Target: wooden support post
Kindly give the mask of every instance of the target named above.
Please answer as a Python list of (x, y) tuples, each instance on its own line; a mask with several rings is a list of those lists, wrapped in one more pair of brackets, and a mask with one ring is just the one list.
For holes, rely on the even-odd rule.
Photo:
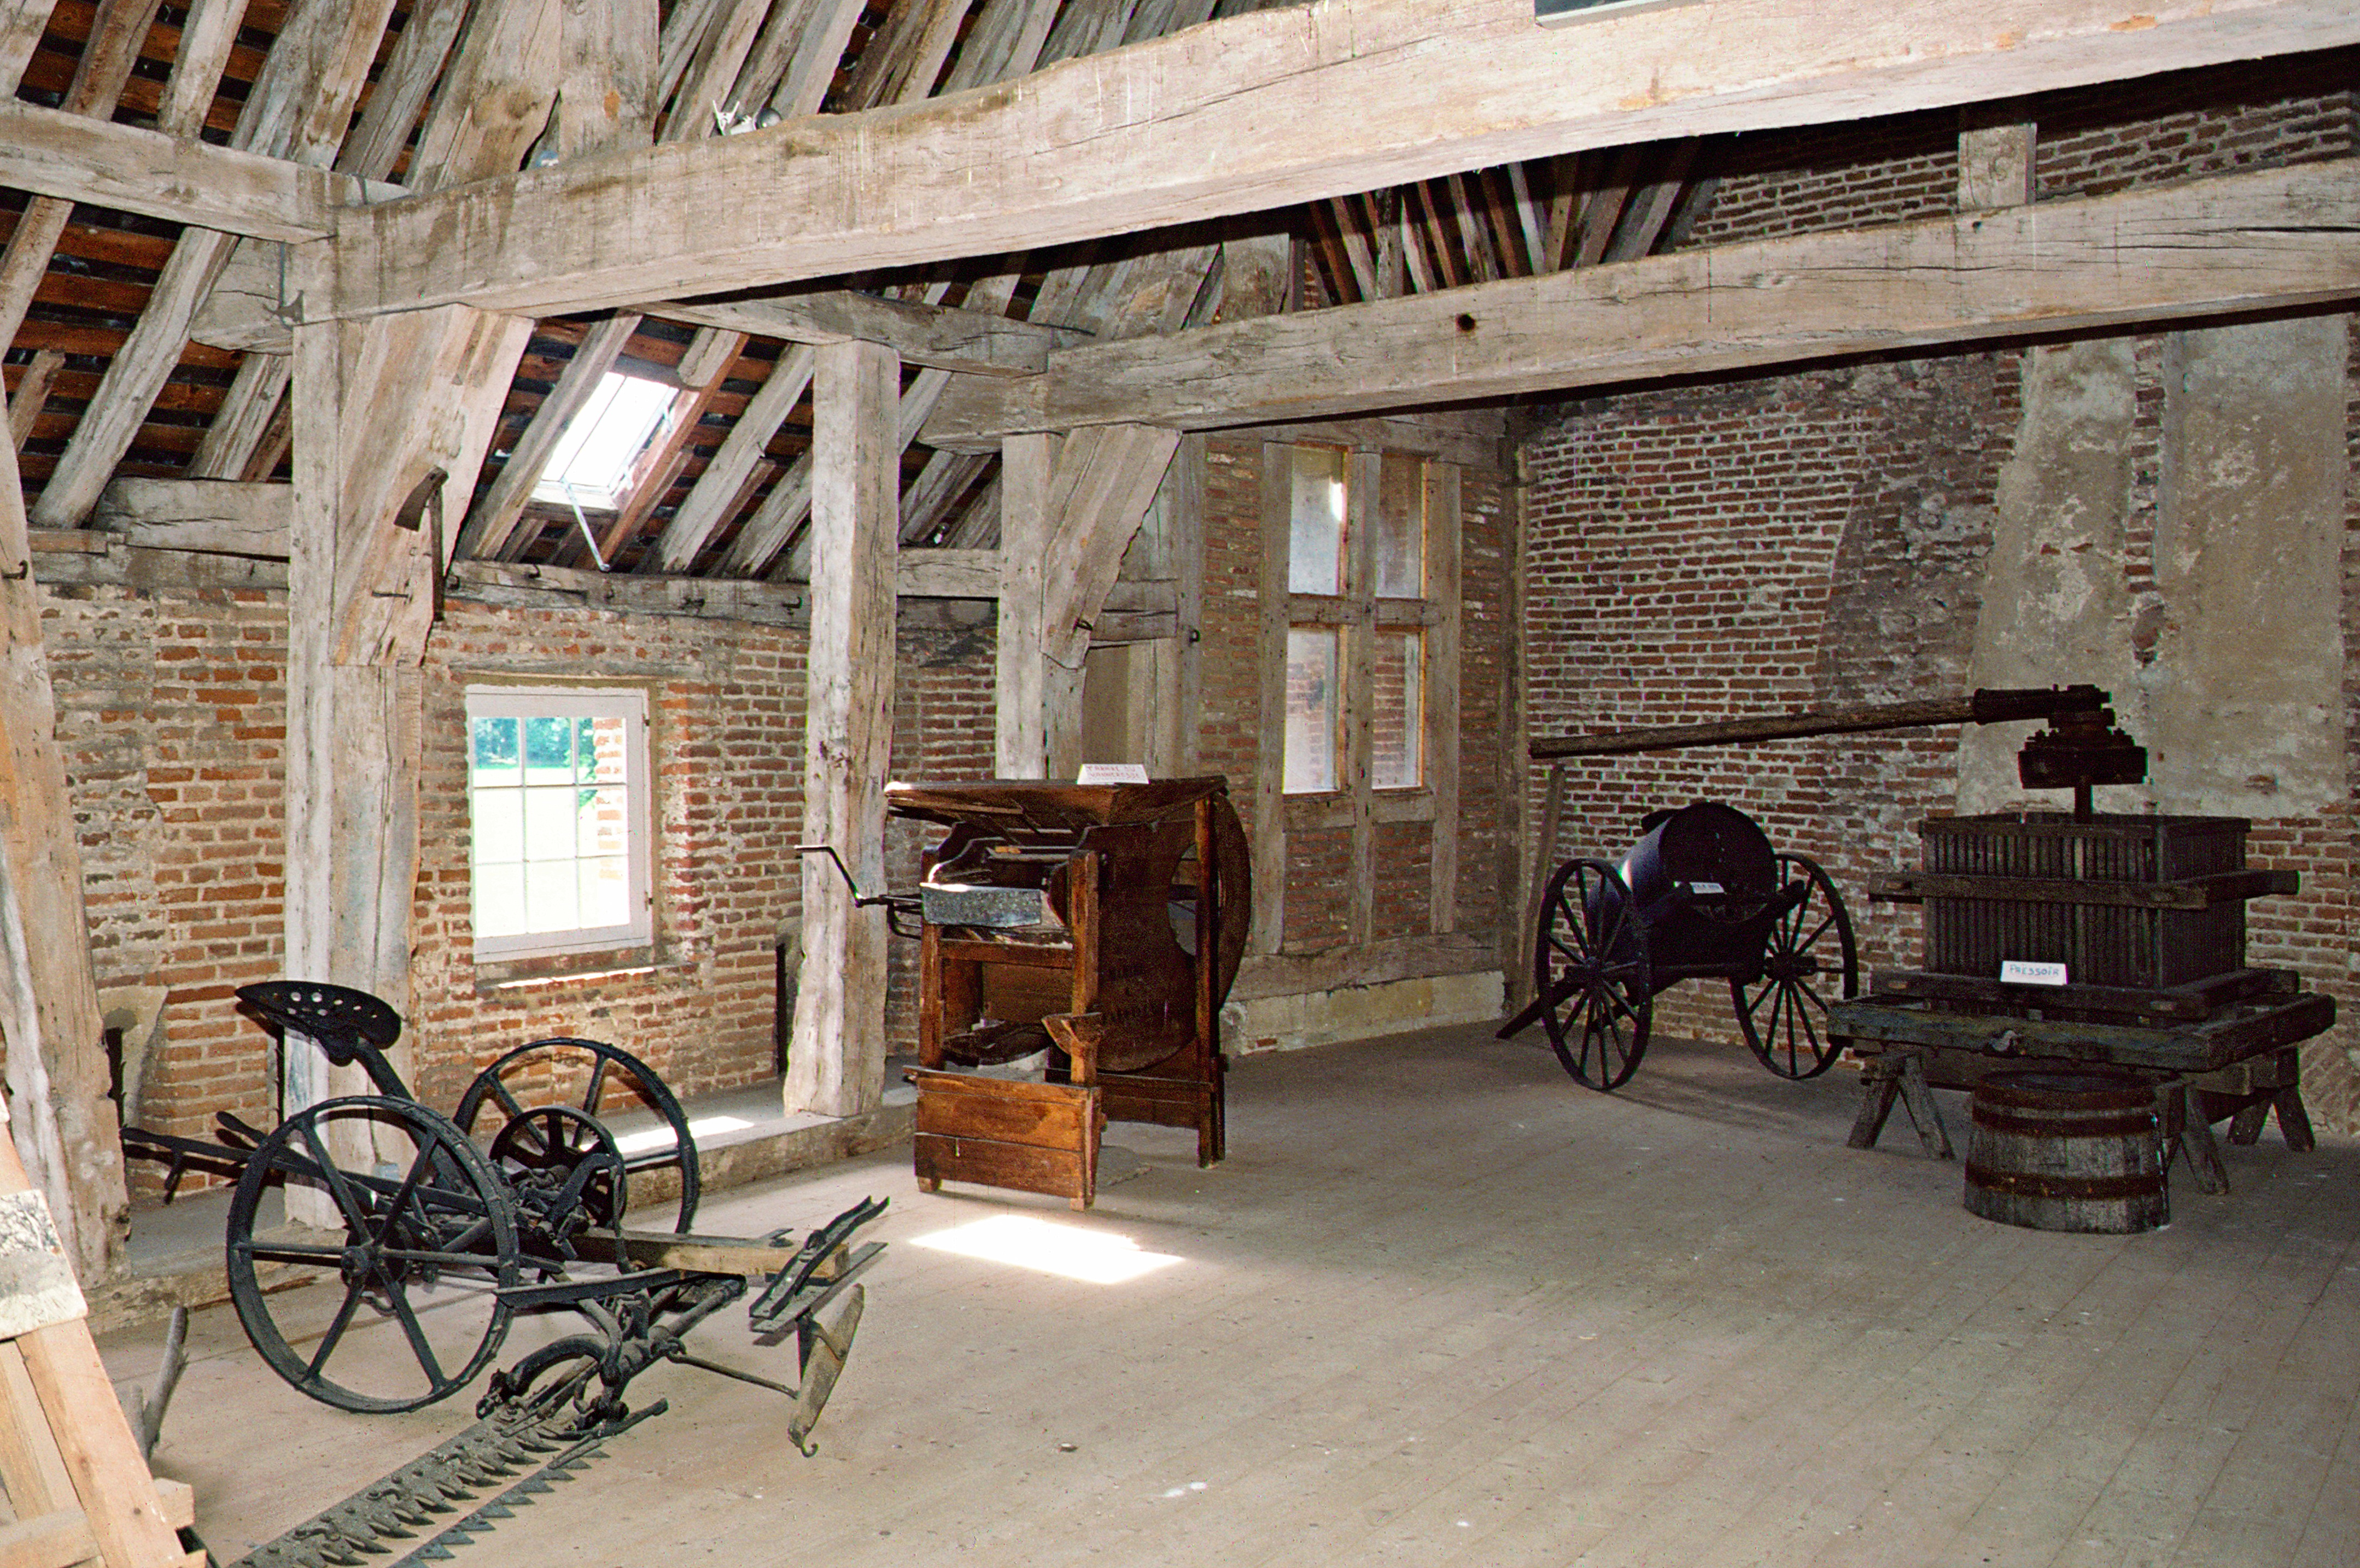
[[(82, 1312), (79, 1290), (69, 1289), (35, 1297), (47, 1309), (0, 1345), (0, 1482), (17, 1522), (0, 1528), (0, 1561), (8, 1563), (101, 1563), (106, 1568), (202, 1568), (204, 1553), (182, 1552), (170, 1515), (117, 1400)], [(30, 1183), (9, 1136), (8, 1118), (0, 1115), (0, 1200), (24, 1194)], [(10, 1275), (21, 1286), (38, 1256), (25, 1257), (25, 1210), (12, 1215)]]
[[(454, 307), (369, 324), (303, 323), (295, 332), (295, 470), (289, 545), (290, 619), (286, 948), (288, 973), (368, 990), (407, 1013), (417, 840), (417, 768), (422, 745), (421, 670), (457, 510), (487, 444), (531, 323)], [(287, 1052), (289, 1108), (309, 1105), (343, 1086), (316, 1051)], [(326, 287), (326, 246), (308, 245), (297, 258), (306, 287)]]
[(88, 931), (79, 846), (63, 761), (55, 738), (55, 709), (13, 444), (0, 452), (0, 1040), (5, 1040), (6, 1083), (29, 1164), (82, 1279), (105, 1278), (126, 1202)]
[(1958, 208), (1962, 212), (1985, 211), (2027, 204), (2034, 201), (2037, 125), (1994, 117), (1987, 106), (1971, 105), (1960, 112)]
[[(851, 342), (824, 346), (816, 352), (813, 481), (813, 552), (803, 842), (834, 845), (865, 895), (883, 891), (884, 785), (890, 737), (894, 670), (894, 563), (898, 515), (898, 355), (879, 345)], [(886, 931), (881, 909), (855, 909), (852, 892), (824, 856), (806, 856), (803, 867), (803, 964), (785, 1094), (788, 1109), (844, 1116), (873, 1110), (883, 1090)]]
[(1060, 439), (1051, 434), (1011, 436), (1002, 445), (1001, 532), (1001, 579), (998, 610), (995, 774), (1007, 779), (1045, 778), (1043, 664), (1040, 657), (1044, 565), (1052, 527), (1049, 495)]

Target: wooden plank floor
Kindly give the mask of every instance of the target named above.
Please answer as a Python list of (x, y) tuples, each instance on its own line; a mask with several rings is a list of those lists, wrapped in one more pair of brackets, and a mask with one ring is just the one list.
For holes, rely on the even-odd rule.
[[(649, 1374), (633, 1392), (674, 1407), (461, 1556), (472, 1568), (732, 1562), (1215, 1564), (1973, 1565), (2346, 1565), (2360, 1561), (2360, 1142), (2331, 1136), (2305, 1157), (2278, 1144), (2226, 1151), (2235, 1192), (2210, 1199), (2178, 1182), (2172, 1226), (2136, 1238), (2045, 1235), (1981, 1222), (1960, 1207), (1960, 1169), (1921, 1158), (1904, 1123), (1873, 1153), (1846, 1149), (1852, 1083), (1782, 1083), (1738, 1054), (1662, 1041), (1624, 1092), (1601, 1097), (1566, 1080), (1544, 1050), (1466, 1029), (1243, 1062), (1233, 1069), (1230, 1160), (1200, 1173), (1187, 1136), (1119, 1126), (1110, 1138), (1146, 1162), (1087, 1215), (1022, 1196), (915, 1191), (902, 1152), (716, 1197), (698, 1228), (744, 1232), (809, 1224), (870, 1192), (894, 1199), (858, 1347), (808, 1461), (786, 1442), (783, 1400), (683, 1367)], [(347, 1416), (311, 1403), (267, 1374), (224, 1309), (202, 1314), (156, 1466), (195, 1486), (201, 1532), (225, 1561), (354, 1489), (473, 1419), (460, 1403), (398, 1418)], [(1011, 1216), (1172, 1259), (1121, 1283), (1092, 1283), (919, 1245), (921, 1239)], [(703, 1331), (705, 1353), (763, 1367), (734, 1313)], [(109, 1341), (118, 1377), (152, 1362), (154, 1331)]]

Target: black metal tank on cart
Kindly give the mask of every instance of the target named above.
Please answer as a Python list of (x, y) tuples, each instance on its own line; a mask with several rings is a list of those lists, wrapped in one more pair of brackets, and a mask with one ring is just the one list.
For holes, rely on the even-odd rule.
[(1685, 979), (1727, 980), (1737, 1021), (1758, 1059), (1779, 1076), (1806, 1079), (1826, 1070), (1841, 1049), (1823, 1025), (1829, 1003), (1855, 993), (1858, 966), (1850, 919), (1827, 873), (1805, 855), (1777, 853), (1758, 823), (1727, 803), (1702, 801), (1645, 816), (1642, 839), (1617, 861), (1574, 859), (1557, 868), (1544, 895), (1535, 970), (1537, 1014), (1562, 1064), (1578, 1081), (1602, 1091), (1619, 1087), (1637, 1070), (1650, 1035), (1653, 996)]

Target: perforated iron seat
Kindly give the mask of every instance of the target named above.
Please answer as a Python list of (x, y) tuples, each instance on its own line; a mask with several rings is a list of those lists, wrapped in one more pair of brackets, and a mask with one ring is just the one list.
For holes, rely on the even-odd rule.
[(404, 1026), (398, 1013), (384, 1000), (366, 991), (324, 983), (274, 980), (238, 987), (235, 996), (273, 1025), (298, 1032), (318, 1042), (336, 1065), (347, 1065), (365, 1055), (378, 1053), (397, 1041)]

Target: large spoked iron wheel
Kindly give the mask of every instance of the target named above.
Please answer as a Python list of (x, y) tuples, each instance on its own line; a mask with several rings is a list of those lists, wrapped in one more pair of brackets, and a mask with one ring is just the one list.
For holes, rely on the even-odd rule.
[(1776, 858), (1780, 887), (1804, 883), (1802, 900), (1775, 922), (1766, 940), (1763, 971), (1758, 980), (1731, 982), (1733, 1007), (1749, 1047), (1770, 1072), (1788, 1079), (1808, 1079), (1827, 1071), (1846, 1043), (1827, 1032), (1828, 1009), (1833, 1001), (1851, 998), (1858, 992), (1858, 971), (1854, 935), (1847, 911), (1830, 878), (1816, 862), (1800, 855), (1780, 854)]
[(1636, 1071), (1648, 1041), (1652, 1011), (1652, 977), (1644, 928), (1633, 911), (1632, 898), (1614, 866), (1602, 860), (1581, 859), (1568, 862), (1557, 870), (1545, 893), (1535, 954), (1535, 984), (1550, 1043), (1565, 1070), (1581, 1083), (1601, 1092), (1619, 1088)]
[[(453, 1118), (464, 1132), (540, 1161), (541, 1179), (562, 1181), (572, 1172), (568, 1160), (609, 1149), (619, 1150), (633, 1205), (628, 1221), (637, 1228), (689, 1232), (700, 1197), (699, 1166), (687, 1119), (676, 1097), (652, 1069), (628, 1053), (604, 1042), (570, 1036), (534, 1041), (509, 1051), (480, 1073), (464, 1094)], [(530, 1119), (535, 1111), (552, 1105), (569, 1107), (607, 1135), (604, 1139), (584, 1136), (589, 1129), (568, 1118), (563, 1128)], [(613, 1197), (624, 1196), (618, 1182)]]
[[(504, 1338), (509, 1317), (495, 1290), (518, 1282), (520, 1271), (508, 1192), (482, 1155), (449, 1119), (413, 1103), (375, 1095), (325, 1101), (290, 1116), (257, 1147), (234, 1193), (227, 1221), (226, 1278), (237, 1314), (257, 1353), (293, 1387), (322, 1402), (358, 1412), (413, 1410), (462, 1389), (486, 1366)], [(342, 1281), (324, 1322), (318, 1317), (321, 1291), (266, 1293), (257, 1271), (262, 1262), (318, 1269)], [(324, 1209), (341, 1228), (321, 1228), (301, 1220)], [(266, 1198), (284, 1193), (296, 1217), (290, 1223)]]

